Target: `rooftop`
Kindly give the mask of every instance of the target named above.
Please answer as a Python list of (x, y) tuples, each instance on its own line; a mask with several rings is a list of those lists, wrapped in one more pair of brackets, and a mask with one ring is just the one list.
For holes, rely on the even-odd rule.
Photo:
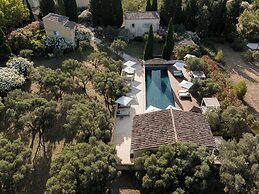
[(159, 12), (151, 11), (147, 12), (143, 12), (137, 11), (139, 12), (126, 12), (125, 15), (125, 19), (130, 20), (134, 20), (149, 19), (159, 19), (160, 17), (158, 13)]
[(48, 20), (61, 23), (65, 26), (63, 27), (66, 27), (72, 29), (74, 29), (76, 25), (76, 23), (72, 21), (69, 21), (69, 18), (65, 16), (53, 13), (50, 13), (44, 17), (43, 16), (43, 20)]
[(191, 142), (211, 148), (215, 148), (216, 144), (209, 125), (204, 115), (197, 113), (170, 109), (168, 110), (164, 110), (143, 114), (134, 116), (133, 125), (131, 146), (131, 150), (134, 151), (159, 147), (160, 145), (169, 144), (173, 144), (179, 141), (186, 142)]

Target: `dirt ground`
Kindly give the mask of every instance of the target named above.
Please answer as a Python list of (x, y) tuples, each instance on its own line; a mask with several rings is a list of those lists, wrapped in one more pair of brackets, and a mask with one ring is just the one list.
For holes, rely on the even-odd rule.
[(244, 100), (246, 104), (250, 109), (256, 116), (258, 120), (259, 118), (259, 63), (255, 63), (253, 64), (245, 61), (243, 57), (243, 53), (239, 52), (236, 52), (231, 48), (227, 45), (217, 45), (217, 49), (222, 49), (224, 53), (224, 60), (228, 69), (230, 73), (230, 79), (235, 83), (241, 80), (245, 80), (245, 81), (247, 85), (247, 92)]

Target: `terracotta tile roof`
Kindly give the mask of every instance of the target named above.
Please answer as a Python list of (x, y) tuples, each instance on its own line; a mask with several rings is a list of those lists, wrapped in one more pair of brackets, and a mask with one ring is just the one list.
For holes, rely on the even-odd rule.
[(177, 110), (169, 109), (170, 110), (165, 110), (148, 113), (135, 116), (133, 122), (133, 126), (131, 146), (131, 150), (133, 151), (145, 149), (155, 148), (165, 144), (171, 144), (175, 143), (179, 141), (187, 142), (191, 142), (208, 147), (212, 148), (216, 147), (215, 141), (210, 128), (209, 124), (206, 119), (204, 115), (198, 113), (190, 112), (186, 112)]
[(125, 19), (130, 20), (134, 20), (149, 19), (159, 19), (160, 17), (158, 13), (159, 12), (151, 11), (146, 12), (138, 11), (136, 12), (126, 12), (125, 15)]

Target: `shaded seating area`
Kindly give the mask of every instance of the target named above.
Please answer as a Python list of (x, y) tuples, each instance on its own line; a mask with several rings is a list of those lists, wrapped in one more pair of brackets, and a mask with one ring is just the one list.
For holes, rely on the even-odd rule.
[(130, 103), (133, 99), (133, 98), (125, 96), (123, 96), (119, 98), (115, 101), (118, 105), (118, 108), (116, 114), (116, 115), (121, 117), (125, 116), (129, 116), (130, 114)]
[(220, 104), (217, 98), (203, 98), (202, 102), (201, 103), (201, 108), (203, 113), (205, 113), (210, 110), (212, 109), (216, 109), (220, 108)]

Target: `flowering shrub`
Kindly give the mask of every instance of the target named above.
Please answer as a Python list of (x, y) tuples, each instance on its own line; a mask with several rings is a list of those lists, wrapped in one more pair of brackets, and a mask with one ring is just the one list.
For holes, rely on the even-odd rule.
[(23, 75), (20, 75), (16, 69), (12, 68), (4, 67), (5, 68), (0, 68), (0, 93), (5, 93), (16, 87), (18, 87), (24, 84), (25, 83), (25, 79)]
[(20, 75), (21, 73), (24, 77), (28, 77), (28, 76), (30, 73), (31, 69), (33, 66), (33, 62), (31, 62), (26, 59), (22, 57), (15, 57), (11, 59), (6, 63), (6, 65), (7, 67), (16, 69), (17, 70)]
[(90, 31), (86, 28), (82, 26), (78, 26), (76, 29), (75, 33), (75, 37), (76, 41), (90, 41), (91, 37), (91, 35)]
[(229, 106), (240, 106), (242, 103), (238, 98), (233, 88), (229, 82), (227, 81), (226, 77), (220, 70), (217, 64), (208, 56), (203, 56), (202, 59), (204, 62), (205, 67), (207, 74), (211, 79), (214, 83), (218, 85), (220, 89), (219, 90), (215, 95), (218, 99), (220, 102), (222, 110), (223, 109), (227, 108)]
[(54, 37), (44, 36), (43, 38), (44, 44), (49, 52), (53, 53), (61, 53), (63, 54), (65, 52), (71, 51), (74, 47), (72, 42), (62, 37), (58, 36)]
[[(41, 44), (38, 42), (42, 42), (42, 38), (44, 34), (43, 24), (40, 22), (34, 22), (30, 24), (29, 24), (23, 28), (20, 28), (16, 30), (11, 32), (8, 36), (8, 40), (9, 44), (12, 49), (13, 52), (17, 54), (21, 51), (19, 50), (29, 49), (34, 50), (32, 51), (38, 52), (37, 48), (38, 44)], [(34, 43), (36, 40), (38, 43), (36, 46)]]

